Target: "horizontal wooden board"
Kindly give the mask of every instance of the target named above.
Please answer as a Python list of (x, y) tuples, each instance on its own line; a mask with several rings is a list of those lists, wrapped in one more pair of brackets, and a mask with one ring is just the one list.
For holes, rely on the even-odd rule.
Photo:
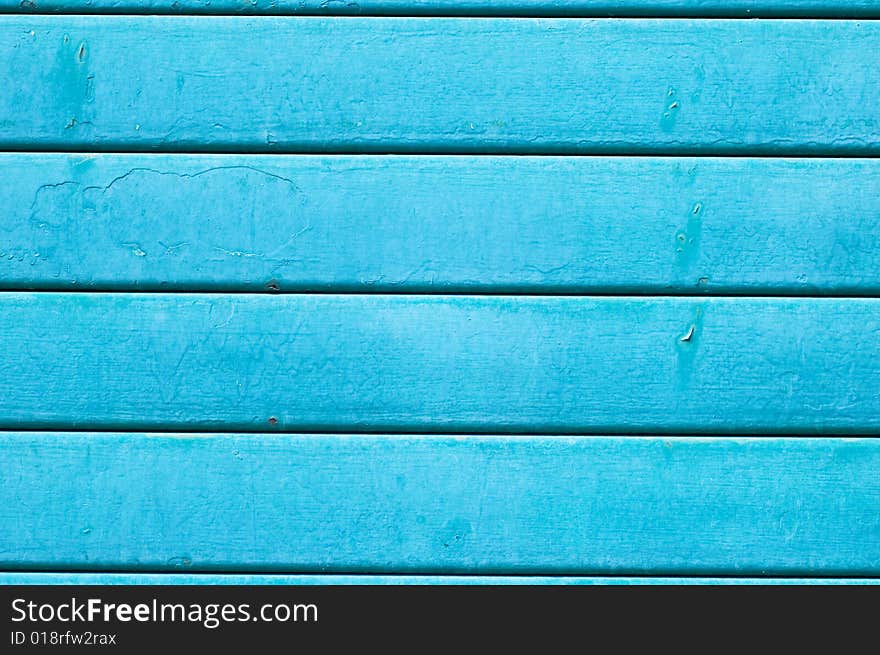
[(102, 13), (139, 14), (189, 14), (304, 15), (400, 15), (405, 16), (428, 15), (593, 16), (824, 16), (869, 17), (880, 16), (880, 8), (874, 0), (356, 0), (210, 0), (0, 0), (0, 13), (50, 12), (79, 14)]
[(8, 428), (197, 429), (235, 430), (637, 433), (873, 433), (880, 428), (880, 299), (693, 298), (325, 295), (119, 294), (7, 292), (0, 295), (0, 369), (0, 426)]
[(880, 50), (880, 23), (872, 21), (774, 20), (516, 19), (85, 16), (1, 16), (0, 29), (0, 149), (419, 152), (626, 153), (880, 154), (880, 69), (873, 54)]
[(879, 585), (880, 578), (743, 578), (739, 577), (589, 576), (515, 576), (449, 575), (437, 576), (413, 575), (275, 574), (244, 574), (108, 573), (0, 572), (0, 585), (835, 585)]
[(0, 438), (0, 567), (30, 570), (37, 568), (224, 571), (598, 574), (873, 575), (880, 570), (880, 439), (400, 436), (362, 435), (174, 435), (59, 433), (1, 433)]
[(877, 294), (880, 290), (880, 159), (802, 159), (603, 157), (124, 155), (1, 154), (0, 288), (273, 291), (562, 293), (626, 293)]

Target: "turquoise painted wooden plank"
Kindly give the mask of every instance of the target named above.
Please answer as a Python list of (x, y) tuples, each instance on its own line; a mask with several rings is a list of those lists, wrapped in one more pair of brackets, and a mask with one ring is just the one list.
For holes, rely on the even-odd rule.
[(174, 429), (435, 432), (795, 433), (868, 433), (880, 430), (880, 299), (688, 298), (328, 295), (120, 294), (6, 292), (0, 295), (0, 369), (0, 426), (8, 428)]
[(775, 585), (880, 585), (880, 578), (778, 578), (692, 577), (572, 576), (490, 576), (470, 575), (466, 576), (360, 575), (329, 574), (324, 575), (248, 574), (100, 573), (50, 573), (0, 572), (0, 586), (5, 585)]
[(716, 575), (876, 576), (880, 567), (880, 439), (541, 437), (333, 435), (186, 435), (26, 433), (0, 433), (0, 526), (0, 566), (6, 569), (132, 570), (463, 573)]
[(0, 288), (387, 292), (872, 294), (880, 293), (880, 159), (802, 159), (599, 157), (124, 155), (1, 154), (4, 182), (0, 191)]
[(878, 17), (880, 10), (875, 0), (355, 0), (250, 0), (246, 2), (231, 0), (0, 0), (0, 13), (30, 12), (87, 14), (94, 13), (147, 14), (179, 14), (316, 15), (400, 15), (405, 16), (428, 15), (593, 16), (814, 16)]
[(458, 19), (243, 17), (1, 16), (0, 33), (0, 149), (282, 151), (597, 153), (880, 154), (880, 69), (873, 54), (880, 49), (880, 22), (832, 20)]

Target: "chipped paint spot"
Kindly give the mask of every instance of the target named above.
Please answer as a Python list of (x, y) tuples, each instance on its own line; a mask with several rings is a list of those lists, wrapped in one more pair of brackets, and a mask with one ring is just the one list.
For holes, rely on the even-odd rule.
[(689, 342), (692, 338), (696, 329), (694, 325), (691, 325), (686, 334), (683, 335), (680, 339), (681, 342)]
[(681, 104), (675, 97), (676, 94), (675, 89), (670, 87), (667, 91), (664, 107), (660, 122), (661, 129), (665, 132), (670, 132), (675, 126), (677, 116), (681, 108)]
[(141, 248), (140, 244), (133, 242), (127, 242), (120, 245), (129, 248), (134, 255), (138, 257), (144, 257), (148, 254)]
[(697, 355), (701, 338), (704, 314), (703, 306), (697, 306), (694, 312), (693, 319), (683, 331), (676, 337), (677, 373), (678, 384), (679, 388), (688, 386), (694, 369), (694, 360)]

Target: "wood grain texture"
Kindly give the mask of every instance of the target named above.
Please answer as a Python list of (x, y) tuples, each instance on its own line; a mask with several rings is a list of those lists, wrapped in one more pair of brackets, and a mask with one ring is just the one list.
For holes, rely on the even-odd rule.
[(880, 428), (880, 299), (684, 298), (332, 295), (117, 294), (8, 292), (0, 295), (0, 369), (0, 426), (8, 428), (169, 429), (435, 432), (640, 433), (873, 433)]
[(462, 573), (715, 575), (876, 575), (880, 568), (880, 441), (874, 439), (558, 437), (279, 435), (174, 435), (59, 433), (1, 433), (0, 438), (0, 526), (0, 565), (7, 569), (133, 570)]
[(0, 585), (488, 585), (807, 585), (880, 585), (880, 578), (751, 578), (731, 577), (597, 576), (515, 576), (449, 575), (437, 576), (415, 575), (363, 575), (327, 574), (321, 575), (260, 574), (112, 573), (13, 572), (0, 572)]
[(245, 2), (233, 0), (0, 0), (0, 13), (25, 13), (29, 12), (82, 14), (101, 13), (134, 14), (190, 14), (301, 15), (390, 15), (413, 16), (424, 15), (577, 16), (797, 16), (878, 17), (880, 9), (874, 0), (332, 0), (249, 0)]
[(371, 292), (609, 293), (880, 294), (880, 159), (629, 158), (595, 157), (124, 155), (1, 154), (0, 288)]
[(758, 154), (880, 154), (880, 69), (873, 54), (880, 50), (880, 24), (873, 21), (774, 20), (528, 19), (44, 16), (1, 16), (0, 25), (0, 82), (7, 91), (0, 97), (0, 149), (411, 152)]

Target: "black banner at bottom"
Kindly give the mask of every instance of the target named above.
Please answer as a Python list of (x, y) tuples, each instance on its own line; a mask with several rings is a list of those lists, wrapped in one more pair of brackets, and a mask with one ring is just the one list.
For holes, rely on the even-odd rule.
[(837, 647), (863, 627), (873, 631), (880, 588), (874, 586), (734, 585), (702, 586), (677, 585), (587, 586), (482, 585), (330, 586), (204, 586), (1, 586), (5, 632), (0, 643), (0, 652), (27, 652), (35, 649), (72, 652), (101, 650), (120, 653), (203, 652), (210, 647), (224, 652), (257, 647), (290, 652), (304, 648), (331, 649), (342, 645), (416, 651), (456, 645), (465, 652), (481, 642), (500, 647), (554, 648), (577, 643), (580, 650), (597, 650), (601, 644), (682, 645), (700, 635), (713, 635), (706, 647), (778, 635), (789, 645), (799, 640), (814, 642), (823, 630), (834, 636)]

